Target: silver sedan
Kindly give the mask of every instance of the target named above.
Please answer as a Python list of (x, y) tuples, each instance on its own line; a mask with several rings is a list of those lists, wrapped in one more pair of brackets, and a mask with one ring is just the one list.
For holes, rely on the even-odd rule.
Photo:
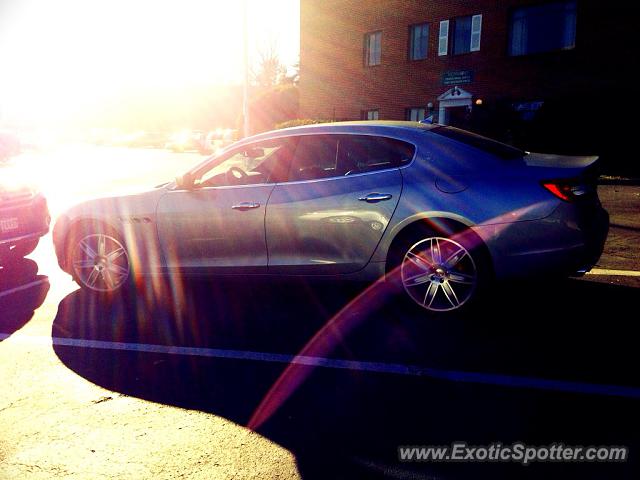
[(599, 202), (596, 189), (595, 157), (574, 157), (529, 153), (459, 129), (408, 122), (347, 122), (285, 129), (246, 138), (200, 164), (168, 184), (137, 195), (92, 200), (69, 209), (56, 223), (53, 234), (59, 264), (86, 290), (109, 295), (149, 275), (168, 274), (170, 279), (190, 275), (286, 275), (374, 281), (382, 277), (401, 288), (418, 306), (433, 312), (455, 311), (469, 305), (495, 280), (555, 274), (562, 275), (586, 272), (600, 257), (608, 229), (608, 215)]

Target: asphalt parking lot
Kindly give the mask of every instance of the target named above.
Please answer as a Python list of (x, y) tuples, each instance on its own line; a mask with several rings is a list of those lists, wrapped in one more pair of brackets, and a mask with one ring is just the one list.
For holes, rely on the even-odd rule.
[[(498, 286), (477, 310), (453, 321), (427, 321), (414, 308), (391, 297), (383, 285), (322, 284), (293, 281), (192, 281), (171, 285), (163, 282), (102, 305), (76, 288), (55, 264), (49, 238), (26, 260), (0, 270), (0, 450), (0, 478), (473, 478), (489, 476), (496, 478), (637, 478), (639, 473), (640, 431), (636, 311), (640, 281), (639, 277), (640, 187), (605, 185), (598, 190), (612, 222), (606, 249), (593, 274), (561, 282), (548, 280)], [(630, 461), (616, 464), (465, 464), (407, 463), (398, 461), (399, 445), (447, 445), (455, 440), (477, 445), (521, 441), (529, 444), (622, 445), (630, 447)], [(179, 155), (166, 159), (168, 168), (187, 158)]]
[[(599, 195), (603, 203), (610, 213), (610, 229), (605, 250), (598, 264), (598, 268), (640, 271), (640, 256), (638, 252), (640, 244), (640, 186), (626, 185), (600, 185), (599, 190)], [(640, 286), (639, 277), (615, 278), (606, 277), (608, 281), (619, 284), (623, 282), (635, 286)]]

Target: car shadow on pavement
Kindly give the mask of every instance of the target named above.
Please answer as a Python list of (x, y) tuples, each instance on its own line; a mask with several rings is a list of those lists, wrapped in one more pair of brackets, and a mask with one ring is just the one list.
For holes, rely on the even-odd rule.
[[(155, 402), (212, 413), (253, 429), (294, 453), (302, 478), (506, 478), (562, 478), (579, 475), (583, 478), (638, 478), (637, 452), (640, 447), (639, 382), (637, 371), (637, 332), (629, 314), (637, 305), (638, 289), (574, 280), (559, 283), (539, 282), (498, 287), (490, 299), (463, 317), (427, 319), (421, 312), (378, 291), (361, 293), (364, 287), (345, 284), (313, 284), (300, 281), (223, 281), (147, 286), (143, 293), (128, 293), (108, 302), (77, 290), (61, 301), (52, 331), (55, 353), (68, 368), (105, 389)], [(632, 451), (631, 461), (623, 464), (468, 464), (409, 463), (398, 461), (399, 445), (447, 445), (456, 440), (475, 445), (521, 441), (533, 444), (628, 445)], [(285, 362), (300, 352), (307, 358), (334, 359), (319, 366)], [(540, 385), (535, 379), (558, 381)], [(612, 385), (630, 390), (606, 390)], [(188, 348), (179, 351), (157, 346)]]
[(0, 342), (24, 326), (32, 317), (35, 311), (44, 301), (49, 289), (48, 277), (38, 274), (38, 265), (33, 260), (21, 258), (13, 260), (9, 263), (0, 267)]

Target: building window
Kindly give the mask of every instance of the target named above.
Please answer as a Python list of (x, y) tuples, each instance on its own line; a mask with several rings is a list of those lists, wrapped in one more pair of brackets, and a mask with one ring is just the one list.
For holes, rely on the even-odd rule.
[(409, 57), (410, 60), (418, 60), (425, 59), (427, 55), (429, 25), (426, 23), (415, 25), (410, 26), (410, 34)]
[(365, 120), (378, 120), (379, 118), (379, 110), (377, 109), (372, 109), (370, 110), (363, 110), (362, 113), (362, 119)]
[(427, 108), (423, 107), (412, 107), (406, 109), (406, 120), (411, 121), (418, 122), (424, 120), (426, 117)]
[(452, 20), (452, 54), (457, 55), (480, 50), (480, 43), (482, 20), (482, 15), (475, 15), (471, 16), (459, 17)]
[(379, 65), (381, 62), (381, 38), (382, 32), (378, 31), (379, 32), (366, 33), (364, 40), (364, 53), (365, 66), (370, 66)]
[(510, 24), (509, 55), (516, 56), (565, 49), (571, 49), (575, 47), (576, 26), (576, 1), (565, 1), (525, 7), (514, 9), (511, 15)]

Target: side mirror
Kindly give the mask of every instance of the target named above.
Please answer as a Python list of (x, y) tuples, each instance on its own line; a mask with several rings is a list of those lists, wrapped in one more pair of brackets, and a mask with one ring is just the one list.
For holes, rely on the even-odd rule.
[(175, 180), (176, 185), (176, 189), (181, 190), (189, 190), (193, 189), (194, 183), (194, 177), (192, 173), (187, 173), (181, 176), (177, 176)]

